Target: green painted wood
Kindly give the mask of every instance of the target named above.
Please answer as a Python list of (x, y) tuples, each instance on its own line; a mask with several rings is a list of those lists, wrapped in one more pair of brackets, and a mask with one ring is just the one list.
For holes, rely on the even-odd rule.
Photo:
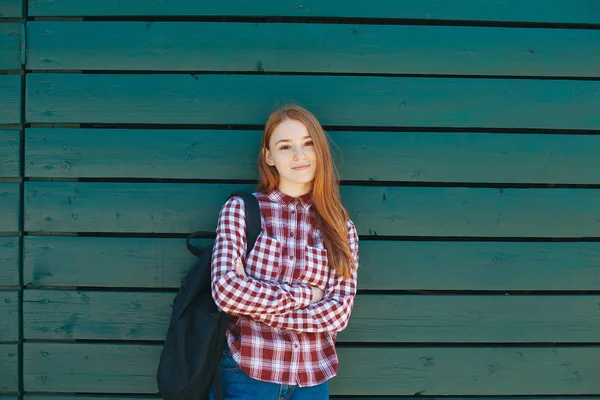
[(4, 183), (0, 182), (0, 221), (2, 221), (2, 225), (0, 227), (0, 232), (17, 232), (19, 229), (18, 216), (19, 218), (19, 202), (20, 198), (19, 191), (19, 183)]
[(600, 40), (600, 32), (596, 30), (576, 30), (470, 27), (316, 24), (239, 23), (123, 22), (43, 22), (28, 23), (28, 68), (46, 70), (122, 70), (237, 71), (423, 74), (510, 75), (527, 76), (600, 76), (600, 54), (597, 50)]
[(508, 0), (501, 3), (491, 0), (461, 0), (449, 2), (443, 2), (432, 0), (417, 0), (400, 2), (391, 0), (378, 0), (366, 2), (354, 2), (350, 8), (343, 0), (333, 0), (324, 3), (316, 0), (308, 0), (303, 2), (268, 0), (249, 2), (237, 0), (230, 0), (217, 2), (206, 0), (176, 0), (172, 1), (132, 0), (125, 2), (117, 0), (89, 0), (84, 3), (74, 0), (29, 0), (29, 16), (106, 16), (110, 15), (125, 16), (131, 15), (204, 16), (222, 15), (235, 16), (272, 16), (398, 18), (436, 20), (458, 20), (547, 22), (596, 23), (600, 22), (600, 7), (594, 0), (554, 0), (550, 1), (538, 0), (529, 1), (524, 4), (516, 0)]
[(18, 328), (19, 330), (19, 302), (18, 291), (14, 290), (0, 290), (0, 321), (3, 321), (0, 325), (0, 342), (7, 341), (17, 341), (19, 337)]
[[(380, 241), (360, 240), (359, 290), (523, 290), (569, 291), (600, 290), (600, 243), (586, 242), (446, 242)], [(185, 239), (27, 236), (24, 240), (24, 284), (35, 286), (134, 287), (177, 289), (182, 278), (195, 260), (185, 247)], [(211, 244), (210, 238), (196, 242), (202, 248)]]
[(453, 127), (544, 128), (600, 129), (600, 81), (431, 78), (404, 78), (349, 76), (226, 75), (138, 74), (40, 74), (30, 74), (27, 80), (27, 121), (33, 123), (170, 123), (264, 124), (268, 115), (276, 104), (291, 102), (303, 104), (314, 112), (324, 125), (339, 125)]
[[(21, 34), (22, 24), (16, 23), (0, 23), (0, 70), (20, 70), (21, 66)], [(2, 6), (0, 3), (0, 10)]]
[[(592, 189), (499, 189), (446, 187), (376, 187), (342, 186), (341, 192), (342, 199), (360, 234), (365, 235), (517, 237), (598, 237), (600, 233), (600, 220), (597, 216), (600, 199), (600, 191)], [(214, 232), (219, 211), (226, 197), (235, 190), (252, 190), (255, 185), (213, 184), (113, 183), (25, 182), (25, 231), (83, 232), (132, 232), (187, 233), (199, 230)]]
[(18, 349), (16, 344), (0, 344), (0, 392), (17, 392), (18, 388)]
[[(560, 183), (579, 184), (600, 183), (600, 136), (594, 135), (456, 133), (450, 132), (350, 132), (330, 131), (332, 152), (343, 180), (434, 182)], [(92, 129), (31, 128), (26, 131), (25, 176), (32, 177), (89, 178), (168, 178), (191, 179), (258, 179), (257, 158), (262, 132), (230, 130)]]
[[(331, 395), (413, 395), (418, 392), (427, 395), (519, 395), (583, 394), (600, 392), (600, 382), (596, 379), (600, 371), (600, 347), (529, 347), (509, 348), (475, 347), (464, 348), (422, 347), (364, 348), (339, 348), (340, 365), (339, 374), (331, 383)], [(156, 393), (156, 368), (161, 349), (161, 345), (134, 345), (35, 343), (24, 343), (24, 391), (45, 392), (126, 393)]]
[(0, 124), (16, 124), (21, 122), (20, 102), (21, 100), (21, 75), (0, 75), (0, 111)]
[[(427, 342), (486, 343), (597, 342), (600, 317), (600, 296), (523, 296), (425, 295), (380, 295), (358, 294), (348, 329), (339, 334), (339, 342), (383, 343), (388, 342), (418, 343)], [(24, 294), (23, 315), (24, 338), (28, 340), (164, 340), (172, 310), (171, 306), (175, 293), (26, 290)]]
[(341, 332), (338, 338), (340, 342), (402, 342), (503, 343), (544, 342), (548, 343), (571, 342), (598, 342), (599, 336), (596, 330), (600, 323), (600, 296), (525, 296), (423, 295), (358, 295), (356, 300), (350, 323), (345, 331)]
[(0, 130), (0, 178), (11, 177), (19, 177), (19, 166), (20, 162), (19, 158), (20, 152), (20, 132), (17, 130)]
[(20, 18), (22, 15), (22, 0), (0, 0), (0, 18)]
[[(151, 397), (135, 396), (135, 397), (115, 395), (89, 396), (80, 396), (68, 394), (64, 394), (52, 395), (48, 394), (44, 395), (35, 395), (29, 394), (24, 396), (24, 400), (156, 400), (156, 397)], [(561, 396), (556, 398), (544, 397), (511, 397), (512, 400), (597, 400), (597, 397), (585, 397), (581, 396), (573, 397)], [(397, 400), (406, 399), (406, 397), (342, 397), (336, 396), (335, 399), (340, 400), (385, 400), (383, 399)], [(505, 398), (483, 397), (485, 398), (469, 397), (467, 398), (453, 397), (453, 400), (506, 400)], [(428, 400), (447, 400), (447, 398), (442, 396), (443, 397), (428, 397)], [(6, 400), (15, 400), (17, 399), (10, 398)]]
[(19, 284), (19, 237), (0, 237), (0, 286), (14, 286)]

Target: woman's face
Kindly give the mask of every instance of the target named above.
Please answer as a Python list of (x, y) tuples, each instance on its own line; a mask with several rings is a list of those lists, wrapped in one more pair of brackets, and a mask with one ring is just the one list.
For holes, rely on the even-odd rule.
[(312, 183), (315, 177), (317, 160), (313, 142), (305, 126), (302, 122), (291, 119), (287, 119), (282, 122), (276, 127), (271, 136), (265, 158), (268, 165), (275, 167), (279, 175), (279, 190), (293, 197), (296, 197), (309, 192), (312, 188)]

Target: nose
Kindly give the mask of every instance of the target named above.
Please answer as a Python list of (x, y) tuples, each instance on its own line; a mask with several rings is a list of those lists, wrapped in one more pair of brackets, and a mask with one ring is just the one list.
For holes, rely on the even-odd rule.
[(304, 149), (301, 147), (303, 146), (296, 146), (294, 152), (294, 159), (296, 160), (305, 158), (305, 156)]

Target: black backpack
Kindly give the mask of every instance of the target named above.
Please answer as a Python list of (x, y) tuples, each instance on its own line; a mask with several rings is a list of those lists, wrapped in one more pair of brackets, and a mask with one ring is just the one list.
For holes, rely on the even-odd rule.
[[(191, 245), (190, 240), (199, 236), (203, 233), (198, 231), (187, 238), (187, 248), (199, 258), (183, 279), (179, 290), (174, 300), (172, 314), (161, 355), (156, 376), (160, 396), (166, 400), (208, 400), (210, 384), (213, 383), (215, 399), (222, 400), (219, 363), (226, 341), (225, 333), (229, 320), (229, 315), (219, 311), (212, 297), (211, 290), (211, 267), (212, 245), (202, 250)], [(247, 256), (252, 249), (261, 230), (260, 209), (257, 198), (248, 193), (236, 192), (230, 196), (241, 196), (244, 201), (246, 220)]]

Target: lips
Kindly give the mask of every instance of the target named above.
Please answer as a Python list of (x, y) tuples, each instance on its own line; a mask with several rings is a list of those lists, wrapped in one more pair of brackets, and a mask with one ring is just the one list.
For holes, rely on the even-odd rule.
[(292, 169), (298, 171), (302, 171), (309, 168), (311, 166), (309, 165), (304, 165), (300, 166), (292, 167)]

